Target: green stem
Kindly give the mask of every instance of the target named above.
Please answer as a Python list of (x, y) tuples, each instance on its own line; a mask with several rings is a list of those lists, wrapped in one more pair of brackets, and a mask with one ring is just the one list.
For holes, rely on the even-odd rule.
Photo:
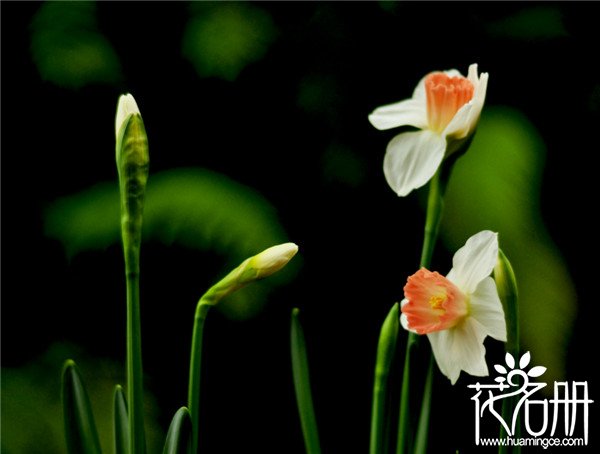
[(130, 452), (133, 454), (141, 454), (145, 453), (145, 443), (143, 409), (143, 380), (141, 346), (141, 331), (140, 316), (139, 293), (139, 271), (128, 271), (126, 276), (127, 294), (127, 375), (129, 411), (129, 424), (131, 432), (130, 443)]
[(429, 422), (431, 407), (431, 400), (433, 379), (434, 363), (433, 355), (430, 352), (429, 357), (429, 364), (424, 389), (421, 412), (417, 432), (414, 452), (424, 454), (427, 452), (428, 436)]
[(399, 327), (399, 310), (397, 302), (389, 312), (381, 328), (378, 345), (375, 372), (373, 393), (370, 448), (370, 454), (384, 454), (388, 452), (389, 434), (390, 430), (389, 423), (389, 407), (388, 380), (394, 360), (396, 350)]
[(192, 453), (196, 454), (198, 450), (199, 417), (200, 393), (201, 365), (203, 338), (204, 324), (210, 305), (204, 304), (204, 297), (199, 300), (196, 310), (193, 331), (191, 355), (190, 360), (189, 382), (188, 389), (188, 406), (191, 418), (192, 426)]
[(298, 317), (300, 309), (294, 308), (292, 312), (291, 331), (291, 345), (292, 367), (293, 377), (296, 397), (307, 454), (320, 454), (321, 452), (318, 430), (313, 404), (305, 339), (304, 333)]
[(397, 443), (397, 454), (403, 454), (410, 451), (409, 435), (410, 431), (409, 402), (411, 377), (410, 370), (410, 366), (412, 358), (412, 353), (417, 344), (418, 337), (411, 332), (408, 336), (403, 371), (400, 406), (399, 425)]
[(420, 266), (427, 268), (430, 266), (439, 231), (439, 227), (443, 210), (443, 192), (441, 178), (441, 167), (430, 181), (429, 186), (429, 192), (427, 206), (426, 222), (424, 232), (424, 238), (420, 263)]
[[(423, 244), (420, 263), (420, 267), (429, 268), (438, 235), (443, 208), (443, 184), (441, 180), (442, 167), (438, 171), (429, 182), (429, 191)], [(408, 452), (414, 452), (410, 448), (411, 443), (410, 436), (410, 395), (412, 352), (419, 342), (420, 338), (417, 334), (410, 332), (408, 337), (404, 364), (400, 406), (399, 424), (396, 454), (404, 454)], [(419, 424), (419, 431), (426, 430), (429, 423), (430, 399), (426, 398), (423, 402)], [(432, 380), (426, 380), (424, 392), (424, 396), (431, 396)]]

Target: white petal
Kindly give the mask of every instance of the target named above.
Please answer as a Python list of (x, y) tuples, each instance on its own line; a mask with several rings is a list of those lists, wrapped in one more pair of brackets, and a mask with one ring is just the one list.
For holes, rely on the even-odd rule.
[[(418, 333), (416, 331), (410, 328), (409, 329), (407, 317), (404, 313), (401, 313), (400, 318), (400, 322), (402, 327), (406, 330), (414, 333)], [(404, 298), (401, 302), (401, 308), (406, 304), (408, 303), (408, 299)]]
[(485, 376), (489, 374), (485, 358), (485, 348), (482, 343), (485, 336), (482, 328), (477, 322), (468, 317), (463, 323), (452, 329), (429, 333), (428, 335), (436, 361), (442, 373), (448, 377), (453, 385), (455, 384), (462, 370), (474, 376)]
[(389, 186), (400, 196), (404, 196), (427, 183), (436, 172), (444, 156), (446, 143), (444, 138), (428, 130), (402, 133), (393, 138), (388, 145), (384, 161), (384, 173)]
[(123, 123), (130, 115), (135, 114), (140, 114), (139, 109), (135, 100), (131, 94), (127, 94), (125, 95), (121, 95), (118, 102), (117, 113), (115, 119), (115, 133), (117, 137)]
[(474, 132), (480, 117), (481, 112), (484, 104), (487, 90), (488, 77), (488, 73), (482, 73), (478, 81), (471, 80), (473, 76), (471, 75), (473, 65), (471, 65), (469, 78), (474, 85), (474, 91), (473, 98), (468, 103), (461, 107), (450, 122), (446, 127), (443, 133), (444, 136), (450, 136), (455, 139), (461, 139), (467, 137)]
[(448, 273), (447, 278), (455, 284), (465, 293), (470, 294), (474, 293), (478, 285), (482, 280), (490, 275), (497, 261), (498, 251), (498, 242), (496, 233), (489, 231), (483, 231), (474, 235), (468, 239), (465, 245), (456, 252), (453, 258), (453, 269)]
[(488, 335), (500, 341), (506, 342), (507, 338), (506, 324), (505, 317), (502, 305), (498, 295), (496, 284), (491, 277), (487, 277), (480, 282), (475, 292), (470, 295), (470, 315), (480, 323), (485, 329)]
[(477, 63), (475, 63), (470, 65), (468, 69), (468, 73), (467, 77), (472, 84), (473, 84), (475, 88), (479, 82), (478, 71), (478, 67)]
[(400, 321), (401, 325), (405, 330), (410, 331), (411, 331), (408, 325), (408, 321), (406, 316), (403, 312), (400, 316)]
[(459, 71), (455, 69), (449, 69), (451, 70), (447, 70), (441, 71), (445, 74), (450, 77), (452, 77), (463, 76), (460, 71)]
[(369, 120), (373, 126), (380, 130), (385, 130), (401, 126), (406, 126), (408, 125), (423, 129), (427, 127), (427, 121), (426, 104), (424, 100), (416, 99), (409, 99), (400, 102), (384, 106), (378, 108), (369, 116)]

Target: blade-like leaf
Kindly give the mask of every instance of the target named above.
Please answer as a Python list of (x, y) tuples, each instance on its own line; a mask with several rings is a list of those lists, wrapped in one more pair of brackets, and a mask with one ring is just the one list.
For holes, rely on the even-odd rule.
[(181, 407), (175, 414), (170, 425), (163, 450), (163, 454), (188, 454), (191, 452), (192, 428), (190, 413), (186, 407)]
[(380, 333), (377, 352), (373, 393), (370, 448), (370, 454), (381, 454), (387, 452), (389, 439), (390, 423), (389, 405), (390, 397), (388, 391), (388, 380), (390, 372), (395, 356), (400, 323), (399, 322), (398, 305), (396, 302), (392, 307), (384, 321)]
[(305, 444), (307, 454), (320, 454), (321, 450), (316, 419), (314, 411), (310, 382), (308, 361), (304, 333), (298, 317), (300, 311), (296, 308), (292, 311), (291, 332), (291, 349), (293, 377), (297, 402)]
[(90, 402), (82, 380), (74, 361), (68, 359), (63, 367), (62, 382), (62, 397), (67, 448), (69, 454), (97, 454), (101, 453), (99, 438), (95, 424)]
[(121, 386), (117, 385), (115, 389), (114, 396), (113, 421), (114, 445), (114, 454), (129, 454), (129, 426), (127, 405), (125, 395)]

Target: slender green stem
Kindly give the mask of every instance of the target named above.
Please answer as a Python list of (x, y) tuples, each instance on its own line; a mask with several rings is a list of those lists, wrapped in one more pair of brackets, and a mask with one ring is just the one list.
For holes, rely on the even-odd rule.
[(371, 434), (370, 443), (370, 454), (386, 454), (388, 450), (390, 428), (388, 384), (388, 380), (394, 360), (396, 350), (399, 327), (399, 313), (398, 304), (396, 303), (389, 312), (382, 326), (379, 339), (377, 353), (374, 382), (372, 406)]
[(139, 271), (128, 271), (126, 280), (127, 284), (127, 373), (129, 412), (129, 423), (131, 432), (130, 445), (130, 452), (133, 454), (145, 454), (144, 416), (143, 418), (143, 382), (141, 340), (140, 307), (139, 302)]
[(440, 222), (442, 217), (443, 207), (443, 195), (442, 184), (440, 176), (441, 170), (439, 170), (430, 181), (429, 186), (429, 192), (427, 206), (426, 222), (424, 232), (424, 238), (420, 263), (420, 267), (429, 267), (430, 265), (438, 235)]
[(196, 310), (193, 330), (189, 377), (188, 394), (188, 406), (191, 418), (192, 426), (192, 453), (196, 454), (198, 450), (199, 416), (200, 394), (201, 368), (204, 323), (208, 312), (211, 306), (204, 303), (202, 297), (197, 306)]
[(412, 353), (417, 344), (418, 336), (411, 332), (408, 336), (403, 371), (400, 407), (398, 436), (397, 441), (397, 454), (402, 454), (410, 452), (410, 445), (409, 434), (411, 433), (410, 429), (409, 404), (411, 375), (410, 372), (410, 366), (412, 359)]
[[(438, 235), (443, 208), (443, 184), (441, 180), (441, 167), (429, 183), (429, 191), (423, 244), (420, 263), (421, 267), (429, 268)], [(399, 424), (396, 454), (412, 453), (410, 434), (410, 402), (412, 352), (419, 342), (420, 337), (414, 333), (410, 332), (408, 337), (404, 364), (400, 406)], [(430, 399), (424, 399), (419, 423), (420, 431), (429, 425)], [(424, 395), (429, 397), (431, 393), (432, 380), (427, 380), (425, 384)]]
[(431, 407), (431, 401), (434, 366), (434, 360), (431, 354), (429, 356), (429, 364), (425, 383), (420, 417), (416, 436), (414, 453), (426, 454), (427, 450), (429, 422)]
[(307, 454), (320, 454), (321, 451), (318, 430), (313, 404), (305, 340), (303, 330), (298, 317), (300, 311), (296, 308), (292, 311), (291, 334), (291, 345), (292, 367), (295, 390), (297, 402), (305, 444)]

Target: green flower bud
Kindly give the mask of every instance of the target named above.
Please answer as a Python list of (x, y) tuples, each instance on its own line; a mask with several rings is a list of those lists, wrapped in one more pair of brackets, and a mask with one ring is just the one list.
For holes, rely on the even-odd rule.
[(242, 288), (250, 283), (267, 277), (275, 273), (284, 267), (294, 256), (298, 250), (298, 246), (293, 243), (283, 243), (269, 248), (256, 255), (245, 260), (237, 267), (207, 291), (200, 301), (200, 305), (207, 305), (211, 306), (215, 305), (224, 297)]
[(121, 201), (121, 225), (127, 272), (137, 272), (139, 259), (144, 198), (149, 165), (148, 143), (144, 124), (138, 106), (131, 94), (120, 96), (115, 122), (116, 146), (116, 159), (119, 178)]

